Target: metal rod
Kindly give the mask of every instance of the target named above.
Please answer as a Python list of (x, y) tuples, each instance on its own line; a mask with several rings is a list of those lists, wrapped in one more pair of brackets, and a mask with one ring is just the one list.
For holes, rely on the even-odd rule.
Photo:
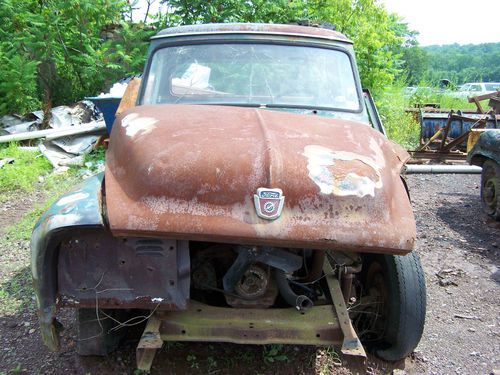
[(482, 168), (477, 166), (461, 165), (418, 165), (412, 164), (410, 165), (406, 165), (406, 174), (455, 174), (481, 174)]
[(41, 138), (52, 139), (61, 138), (66, 136), (84, 134), (95, 132), (98, 133), (104, 133), (106, 130), (105, 124), (102, 122), (95, 122), (79, 126), (66, 127), (57, 129), (50, 129), (35, 131), (19, 133), (2, 136), (0, 136), (0, 143), (12, 142), (33, 139), (37, 139)]

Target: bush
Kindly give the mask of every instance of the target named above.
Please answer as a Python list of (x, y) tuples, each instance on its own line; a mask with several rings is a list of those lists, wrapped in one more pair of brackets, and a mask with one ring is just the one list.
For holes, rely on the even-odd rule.
[(414, 118), (412, 114), (405, 112), (409, 105), (408, 100), (403, 94), (403, 87), (400, 85), (387, 87), (381, 92), (375, 94), (375, 99), (378, 110), (389, 139), (393, 140), (405, 148), (413, 150), (417, 148), (419, 144), (420, 130), (420, 125)]

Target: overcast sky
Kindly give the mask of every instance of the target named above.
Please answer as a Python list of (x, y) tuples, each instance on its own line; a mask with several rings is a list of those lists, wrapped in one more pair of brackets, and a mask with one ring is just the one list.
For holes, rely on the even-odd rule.
[[(500, 0), (377, 0), (383, 4), (389, 12), (397, 13), (408, 23), (410, 28), (419, 32), (418, 39), (421, 45), (444, 44), (458, 43), (463, 44), (475, 44), (491, 42), (500, 42), (500, 29), (498, 20), (500, 16)], [(135, 11), (134, 19), (142, 19), (144, 15), (146, 0), (139, 0), (140, 9)], [(157, 12), (159, 0), (156, 0), (152, 8), (153, 13)]]
[(500, 15), (500, 0), (380, 0), (388, 11), (398, 14), (409, 24), (410, 28), (420, 33), (418, 39), (421, 45), (444, 44), (458, 43), (463, 44), (475, 44), (493, 42), (500, 42), (500, 29), (498, 19)]

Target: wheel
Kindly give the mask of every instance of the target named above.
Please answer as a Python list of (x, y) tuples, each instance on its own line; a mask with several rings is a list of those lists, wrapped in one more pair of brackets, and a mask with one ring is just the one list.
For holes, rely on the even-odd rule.
[(500, 194), (499, 190), (500, 186), (500, 166), (492, 160), (486, 160), (482, 166), (481, 185), (481, 198), (484, 211), (495, 220), (500, 221)]
[(104, 313), (119, 321), (125, 321), (125, 311), (121, 310), (100, 310), (99, 319), (97, 319), (96, 308), (82, 308), (76, 310), (77, 342), (77, 354), (84, 356), (96, 355), (99, 356), (104, 356), (115, 350), (118, 346), (121, 340), (126, 333), (124, 328), (109, 333), (112, 328), (117, 326), (117, 323), (112, 319), (105, 316)]
[(362, 294), (358, 304), (361, 310), (353, 306), (354, 313), (353, 320), (359, 336), (366, 348), (377, 356), (387, 361), (397, 361), (403, 359), (415, 349), (419, 342), (422, 335), (425, 321), (426, 305), (426, 292), (424, 275), (419, 258), (415, 251), (405, 256), (381, 255), (368, 255), (363, 258), (363, 270), (360, 276)]

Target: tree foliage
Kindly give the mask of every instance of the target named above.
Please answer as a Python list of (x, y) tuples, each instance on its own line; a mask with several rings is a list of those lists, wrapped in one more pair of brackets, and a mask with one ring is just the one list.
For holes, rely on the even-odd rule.
[(261, 22), (288, 23), (306, 19), (319, 23), (329, 23), (335, 25), (338, 30), (352, 39), (354, 43), (363, 85), (375, 90), (380, 90), (394, 79), (400, 72), (398, 61), (401, 55), (400, 47), (407, 40), (403, 37), (409, 36), (396, 33), (399, 23), (398, 18), (392, 16), (380, 5), (374, 0), (276, 0), (271, 2), (263, 0), (217, 0), (213, 1), (193, 0), (170, 0), (162, 2), (168, 4), (173, 10), (181, 24), (186, 24), (216, 22)]
[(429, 69), (426, 73), (426, 78), (432, 82), (444, 78), (449, 79), (456, 84), (462, 84), (466, 82), (500, 82), (500, 43), (486, 43), (475, 45), (460, 45), (456, 44), (439, 46), (430, 46), (422, 48), (428, 56), (429, 64)]
[(0, 83), (0, 113), (13, 112), (24, 112), (37, 106), (43, 101), (45, 107), (49, 107), (53, 104), (70, 103), (87, 96), (97, 94), (104, 84), (126, 73), (136, 73), (141, 71), (145, 52), (145, 42), (148, 36), (140, 26), (128, 24), (121, 19), (126, 2), (114, 0), (3, 0), (0, 4)]
[(353, 40), (362, 82), (364, 86), (376, 91), (391, 83), (399, 72), (398, 61), (398, 47), (405, 41), (396, 32), (397, 19), (390, 16), (385, 9), (373, 0), (314, 0), (310, 2), (311, 14), (316, 20), (323, 20), (336, 25), (338, 31), (343, 33)]
[(164, 1), (167, 11), (157, 15), (155, 21), (149, 24), (132, 22), (132, 13), (137, 5), (135, 0), (1, 0), (0, 8), (0, 114), (11, 112), (21, 113), (41, 107), (46, 109), (53, 105), (68, 104), (87, 96), (98, 94), (107, 85), (127, 75), (140, 73), (143, 67), (149, 37), (162, 28), (184, 24), (219, 22), (255, 22), (288, 23), (306, 19), (319, 23), (326, 22), (336, 25), (337, 29), (354, 41), (363, 85), (378, 92), (408, 70), (408, 79), (413, 80), (420, 74), (419, 67), (426, 58), (415, 42), (415, 35), (396, 17), (390, 14), (375, 0), (215, 0), (211, 1), (195, 0), (172, 0)]

